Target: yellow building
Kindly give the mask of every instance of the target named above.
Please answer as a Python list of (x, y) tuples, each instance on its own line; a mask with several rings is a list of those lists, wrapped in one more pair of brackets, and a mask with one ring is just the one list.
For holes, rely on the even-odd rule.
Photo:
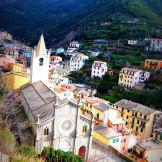
[(141, 104), (130, 101), (123, 99), (113, 105), (114, 108), (118, 110), (121, 114), (122, 117), (126, 124), (127, 128), (129, 128), (132, 132), (145, 138), (147, 138), (151, 137), (153, 132), (153, 128), (152, 128), (154, 123), (155, 117), (156, 114), (160, 114), (161, 112), (145, 106)]
[(106, 126), (108, 125), (108, 114), (109, 106), (107, 101), (96, 97), (89, 97), (85, 100), (81, 100), (81, 102), (80, 103), (82, 108), (81, 109), (82, 113), (87, 117), (92, 118), (95, 120), (95, 125), (98, 125), (102, 123), (103, 124)]
[(9, 32), (7, 35), (7, 40), (13, 40), (13, 38), (11, 34)]
[(13, 91), (17, 90), (22, 86), (28, 83), (30, 79), (29, 80), (29, 76), (27, 76), (26, 71), (23, 65), (18, 63), (10, 63), (8, 68), (9, 72), (3, 74), (3, 82), (5, 83), (6, 87), (9, 91)]
[(12, 71), (18, 73), (26, 73), (26, 69), (25, 71), (24, 66), (23, 64), (15, 63), (10, 63), (9, 65), (9, 69), (7, 70)]
[(121, 130), (120, 132), (112, 128), (108, 127), (106, 127), (100, 126), (96, 128), (93, 132), (93, 140), (97, 143), (104, 146), (105, 147), (110, 148), (114, 148), (114, 149), (119, 151), (120, 153), (125, 154), (128, 152), (129, 147), (132, 142), (130, 139), (131, 135), (130, 132), (122, 130), (124, 131), (122, 132)]
[(95, 104), (92, 109), (92, 113), (94, 118), (96, 121), (100, 121), (99, 125), (101, 123), (105, 125), (106, 126), (108, 126), (108, 119), (109, 109), (110, 107), (106, 101), (106, 103), (104, 102), (100, 102), (96, 104)]
[(30, 79), (27, 75), (21, 73), (11, 72), (6, 72), (8, 73), (4, 73), (2, 77), (3, 79), (4, 84), (5, 82), (6, 88), (10, 91), (14, 91), (20, 89), (20, 87), (28, 83), (29, 83)]
[(146, 59), (145, 62), (144, 67), (150, 69), (157, 70), (161, 70), (162, 68), (162, 60), (156, 60), (150, 59)]
[(109, 145), (109, 140), (106, 136), (105, 138), (105, 134), (100, 131), (96, 130), (94, 131), (93, 132), (93, 138), (98, 141), (106, 145)]

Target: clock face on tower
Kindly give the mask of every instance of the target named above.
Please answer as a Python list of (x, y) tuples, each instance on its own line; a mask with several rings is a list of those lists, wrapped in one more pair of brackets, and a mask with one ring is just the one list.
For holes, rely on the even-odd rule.
[(58, 125), (58, 129), (61, 134), (69, 134), (73, 132), (75, 127), (74, 122), (73, 120), (67, 119), (63, 119), (63, 121), (62, 119)]

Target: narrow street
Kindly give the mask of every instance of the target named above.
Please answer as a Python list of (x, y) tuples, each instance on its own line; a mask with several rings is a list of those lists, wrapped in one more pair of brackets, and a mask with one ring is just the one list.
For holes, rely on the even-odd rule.
[(92, 144), (92, 148), (90, 149), (90, 153), (88, 162), (124, 162), (126, 161), (122, 159), (115, 154), (105, 149), (94, 143)]

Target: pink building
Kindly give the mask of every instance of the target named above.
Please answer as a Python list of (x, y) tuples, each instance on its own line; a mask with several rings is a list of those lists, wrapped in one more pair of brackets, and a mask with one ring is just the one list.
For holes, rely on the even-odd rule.
[(3, 69), (7, 69), (7, 67), (8, 67), (10, 63), (15, 63), (15, 59), (14, 59), (10, 56), (0, 56), (0, 68)]
[(67, 90), (74, 91), (76, 87), (75, 85), (71, 84), (62, 84), (61, 87), (62, 89)]
[(15, 48), (6, 47), (5, 49), (4, 47), (4, 51), (6, 55), (10, 55), (16, 57), (14, 58), (18, 58), (19, 53), (19, 49)]
[(49, 65), (50, 69), (56, 69), (60, 67), (61, 67), (60, 61), (61, 62), (62, 62), (62, 58), (59, 56), (53, 55), (55, 56), (50, 56), (50, 64)]
[(125, 156), (128, 152), (129, 147), (130, 149), (131, 137), (131, 133), (125, 130), (126, 131), (118, 131), (112, 128), (108, 127), (103, 127), (99, 126), (101, 127), (96, 127), (94, 131), (94, 135), (95, 141), (101, 143), (106, 144), (110, 146), (114, 149), (121, 153), (121, 154), (125, 154)]
[(114, 74), (114, 70), (113, 69), (109, 69), (111, 70), (108, 70), (108, 74), (111, 76), (115, 75)]
[(62, 62), (62, 58), (59, 56), (53, 55), (55, 56), (50, 56), (50, 63), (58, 63)]
[(107, 71), (107, 63), (106, 62), (98, 61), (94, 61), (94, 63), (92, 65), (91, 78), (97, 77), (102, 78), (105, 74)]

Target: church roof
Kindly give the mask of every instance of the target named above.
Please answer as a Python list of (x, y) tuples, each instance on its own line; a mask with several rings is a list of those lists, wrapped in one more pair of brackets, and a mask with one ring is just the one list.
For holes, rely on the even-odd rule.
[(22, 87), (21, 92), (34, 118), (37, 119), (37, 115), (39, 114), (41, 119), (42, 118), (45, 116), (48, 116), (53, 113), (54, 107), (52, 106), (54, 103), (56, 99), (56, 95), (44, 84), (40, 81), (34, 83), (33, 84), (29, 84), (24, 87)]
[(43, 34), (42, 34), (37, 45), (35, 49), (35, 54), (36, 56), (43, 55), (47, 55), (47, 51), (46, 48)]
[[(29, 84), (21, 88), (21, 93), (28, 107), (28, 108), (35, 120), (36, 122), (37, 120), (38, 113), (40, 119), (48, 118), (48, 117), (53, 115), (54, 111), (54, 106), (57, 99), (56, 94), (49, 89), (43, 82), (39, 81), (32, 84)], [(59, 100), (58, 98), (58, 102), (59, 108), (61, 105), (70, 104), (71, 104), (75, 105), (66, 99), (64, 100)]]

